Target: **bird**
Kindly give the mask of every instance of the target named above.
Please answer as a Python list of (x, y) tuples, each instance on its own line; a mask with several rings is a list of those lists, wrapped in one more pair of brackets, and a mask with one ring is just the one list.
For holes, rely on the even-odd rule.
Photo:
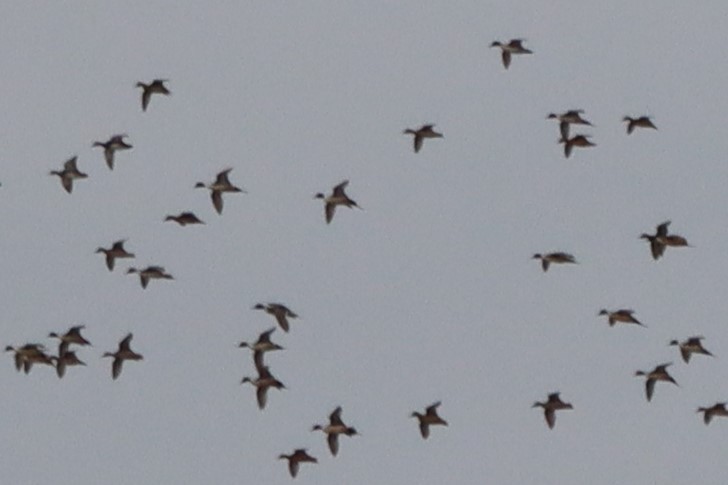
[(626, 309), (621, 309), (614, 311), (609, 311), (605, 309), (601, 309), (598, 315), (604, 315), (608, 317), (608, 322), (610, 326), (614, 326), (617, 322), (621, 323), (636, 324), (645, 327), (647, 327), (634, 317), (634, 310)]
[(522, 44), (525, 39), (512, 39), (506, 44), (504, 44), (499, 41), (495, 41), (491, 43), (490, 48), (499, 47), (502, 52), (502, 62), (505, 68), (508, 69), (511, 62), (512, 55), (517, 54), (532, 54), (531, 50), (525, 48)]
[(549, 428), (553, 429), (555, 425), (555, 421), (556, 417), (555, 410), (573, 409), (572, 404), (563, 402), (560, 397), (560, 392), (555, 392), (550, 394), (549, 393), (547, 400), (543, 402), (535, 402), (532, 407), (542, 407), (544, 410), (544, 416)]
[(271, 303), (265, 304), (259, 303), (254, 305), (252, 309), (257, 310), (262, 310), (275, 317), (276, 321), (284, 332), (289, 332), (289, 327), (290, 329), (288, 318), (298, 318), (298, 315), (296, 314), (283, 304), (279, 303)]
[(298, 472), (300, 463), (306, 462), (311, 463), (318, 463), (316, 458), (308, 454), (306, 448), (298, 448), (300, 449), (295, 449), (293, 453), (289, 455), (283, 454), (279, 454), (279, 459), (284, 459), (288, 460), (288, 465), (289, 471), (291, 476), (295, 478)]
[(263, 354), (266, 352), (278, 350), (283, 350), (285, 349), (281, 346), (272, 342), (270, 338), (271, 334), (275, 331), (275, 327), (261, 333), (256, 342), (250, 343), (243, 341), (238, 344), (238, 348), (250, 348), (253, 352), (254, 362), (257, 370), (260, 372), (261, 368), (265, 367), (263, 361)]
[(229, 181), (228, 175), (233, 169), (229, 167), (228, 169), (221, 171), (217, 176), (215, 181), (209, 184), (201, 182), (196, 183), (195, 188), (206, 188), (210, 190), (213, 205), (218, 214), (222, 214), (223, 204), (222, 194), (226, 192), (236, 192), (247, 193), (246, 191), (234, 185)]
[(547, 117), (547, 119), (555, 119), (559, 121), (559, 128), (562, 139), (568, 139), (570, 124), (578, 124), (592, 126), (592, 123), (583, 118), (581, 115), (585, 111), (580, 109), (573, 109), (560, 114), (550, 113)]
[(173, 221), (177, 223), (181, 226), (196, 224), (204, 224), (204, 222), (197, 217), (194, 213), (190, 212), (183, 212), (176, 216), (171, 215), (167, 215), (164, 221)]
[(567, 263), (578, 264), (573, 255), (563, 252), (553, 252), (551, 253), (542, 254), (538, 253), (533, 255), (532, 259), (541, 259), (542, 268), (545, 273), (548, 269), (551, 263), (558, 264), (565, 264)]
[(697, 410), (698, 413), (703, 412), (704, 414), (703, 418), (705, 425), (709, 424), (714, 416), (728, 417), (728, 409), (725, 408), (728, 403), (724, 402), (720, 402), (708, 407), (699, 407)]
[(128, 333), (119, 344), (117, 352), (105, 352), (102, 357), (113, 357), (114, 359), (112, 365), (112, 379), (117, 379), (121, 372), (123, 363), (126, 360), (135, 360), (133, 361), (144, 360), (142, 355), (131, 350), (130, 343), (133, 337), (133, 333)]
[(331, 195), (326, 196), (322, 193), (315, 194), (314, 198), (323, 199), (325, 203), (325, 216), (327, 224), (330, 224), (333, 218), (337, 206), (342, 205), (350, 208), (355, 207), (361, 209), (354, 200), (350, 199), (346, 194), (345, 189), (349, 182), (347, 179), (334, 187)]
[(689, 363), (692, 354), (700, 354), (709, 356), (713, 356), (713, 354), (704, 348), (701, 342), (705, 337), (699, 336), (693, 336), (682, 342), (675, 340), (670, 341), (669, 345), (679, 347), (682, 358), (686, 364)]
[(64, 334), (59, 334), (55, 332), (49, 333), (49, 337), (59, 339), (59, 356), (61, 356), (67, 352), (70, 344), (75, 344), (83, 346), (89, 345), (90, 347), (91, 343), (81, 335), (81, 331), (86, 327), (83, 325), (71, 326)]
[(312, 431), (320, 430), (326, 434), (329, 448), (332, 456), (336, 456), (339, 448), (338, 438), (341, 433), (347, 436), (353, 436), (358, 434), (355, 428), (346, 425), (341, 418), (342, 409), (340, 405), (329, 416), (329, 425), (322, 425), (316, 424), (312, 427)]
[(152, 83), (146, 84), (142, 82), (137, 82), (136, 87), (142, 88), (142, 107), (143, 111), (146, 111), (152, 94), (156, 93), (164, 95), (170, 95), (171, 93), (165, 85), (164, 83), (169, 81), (166, 79), (156, 79), (151, 82)]
[(39, 363), (54, 366), (53, 359), (45, 352), (46, 350), (44, 345), (36, 343), (29, 343), (17, 348), (10, 346), (6, 346), (5, 351), (8, 352), (14, 352), (14, 358), (15, 366), (17, 371), (23, 370), (27, 375), (30, 371), (34, 363)]
[(61, 171), (51, 171), (49, 175), (56, 175), (60, 177), (63, 188), (65, 189), (67, 193), (71, 194), (73, 189), (73, 180), (87, 178), (87, 174), (79, 171), (77, 167), (77, 156), (74, 156), (65, 162)]
[(668, 234), (668, 227), (671, 223), (671, 221), (665, 221), (657, 226), (655, 235), (643, 233), (639, 238), (649, 240), (652, 255), (654, 260), (658, 260), (664, 253), (664, 251), (667, 246), (676, 247), (691, 247), (684, 237), (674, 234)]
[(589, 140), (590, 135), (578, 134), (570, 138), (566, 138), (562, 137), (558, 142), (564, 144), (564, 153), (566, 158), (569, 158), (571, 154), (574, 147), (592, 147), (597, 145)]
[(57, 356), (52, 356), (51, 359), (55, 360), (55, 365), (57, 374), (59, 378), (62, 378), (65, 374), (66, 367), (69, 366), (81, 365), (85, 366), (86, 364), (77, 357), (75, 352), (67, 350)]
[(668, 366), (672, 365), (672, 363), (667, 363), (656, 366), (653, 370), (648, 372), (639, 370), (635, 372), (635, 376), (642, 376), (646, 377), (645, 388), (647, 401), (651, 401), (654, 391), (656, 381), (666, 381), (678, 385), (676, 381), (671, 377), (667, 371)]
[(437, 408), (442, 404), (439, 400), (426, 408), (424, 415), (416, 411), (411, 413), (410, 417), (415, 417), (418, 419), (420, 432), (423, 439), (428, 439), (430, 431), (429, 428), (432, 425), (439, 425), (448, 426), (448, 423), (438, 415)]
[(657, 128), (648, 116), (642, 116), (633, 118), (629, 116), (625, 116), (622, 121), (627, 123), (627, 134), (631, 134), (636, 127), (647, 128), (651, 128), (657, 130)]
[(109, 271), (113, 271), (115, 264), (115, 260), (118, 258), (134, 258), (135, 255), (126, 251), (123, 246), (126, 240), (122, 239), (114, 242), (111, 248), (107, 249), (100, 247), (94, 253), (101, 253), (105, 254), (105, 258), (107, 267)]
[(127, 150), (134, 147), (123, 140), (129, 135), (124, 134), (112, 136), (108, 141), (104, 142), (97, 141), (93, 143), (92, 147), (102, 147), (104, 150), (105, 161), (110, 170), (113, 170), (114, 160), (114, 155), (116, 151)]
[(255, 379), (246, 376), (241, 380), (241, 384), (245, 383), (249, 383), (256, 387), (256, 396), (259, 409), (263, 410), (265, 408), (267, 401), (267, 392), (270, 387), (276, 388), (277, 390), (285, 389), (285, 385), (271, 374), (268, 367), (264, 366), (258, 369), (259, 376)]
[(140, 279), (142, 288), (146, 289), (147, 286), (150, 279), (167, 279), (172, 280), (174, 279), (172, 275), (167, 273), (164, 267), (158, 266), (149, 266), (142, 270), (132, 267), (127, 270), (127, 274), (131, 274), (135, 273), (139, 274)]
[(444, 137), (442, 133), (439, 133), (434, 130), (434, 124), (426, 124), (415, 130), (408, 128), (403, 131), (404, 134), (409, 134), (413, 135), (414, 151), (416, 153), (418, 153), (422, 146), (424, 138), (442, 138)]

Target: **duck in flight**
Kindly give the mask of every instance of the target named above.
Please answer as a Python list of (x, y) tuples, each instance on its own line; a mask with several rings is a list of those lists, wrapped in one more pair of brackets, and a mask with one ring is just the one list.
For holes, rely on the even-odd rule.
[(338, 437), (342, 434), (349, 436), (353, 436), (358, 434), (355, 428), (346, 425), (341, 418), (342, 409), (339, 405), (329, 416), (329, 425), (321, 425), (317, 424), (312, 427), (312, 431), (321, 430), (327, 435), (328, 446), (333, 457), (337, 455), (339, 447)]
[(418, 419), (420, 432), (423, 439), (428, 439), (430, 432), (430, 426), (435, 425), (449, 426), (447, 422), (437, 414), (437, 409), (441, 404), (440, 400), (427, 407), (424, 414), (420, 413), (416, 411), (412, 412), (410, 416)]
[(574, 147), (581, 147), (583, 148), (596, 146), (597, 145), (589, 140), (590, 135), (578, 134), (570, 138), (560, 138), (559, 143), (564, 143), (564, 153), (566, 158), (569, 158), (572, 152)]
[(109, 271), (113, 271), (115, 264), (115, 260), (118, 258), (134, 258), (135, 255), (126, 251), (124, 247), (125, 240), (118, 240), (112, 244), (111, 248), (107, 249), (100, 247), (96, 250), (96, 253), (101, 253), (105, 254), (105, 258), (107, 267)]
[(83, 325), (76, 326), (72, 326), (65, 333), (61, 334), (54, 332), (49, 333), (49, 338), (57, 338), (59, 341), (59, 356), (61, 356), (67, 352), (70, 344), (74, 344), (84, 346), (90, 346), (91, 344), (88, 340), (81, 335), (81, 331), (86, 327)]
[(647, 327), (639, 321), (634, 315), (634, 310), (628, 309), (621, 309), (613, 311), (609, 311), (605, 309), (601, 309), (598, 315), (601, 316), (603, 315), (608, 317), (608, 322), (610, 327), (618, 323), (634, 324)]
[(573, 255), (563, 252), (553, 252), (551, 253), (542, 254), (538, 253), (533, 255), (531, 259), (540, 259), (541, 261), (543, 271), (547, 272), (551, 264), (567, 264), (569, 263), (574, 264), (578, 264)]
[(702, 343), (701, 341), (705, 338), (701, 336), (693, 336), (682, 342), (675, 340), (670, 341), (669, 345), (674, 346), (678, 346), (683, 360), (686, 364), (689, 363), (692, 354), (699, 354), (713, 357), (713, 354), (703, 347)]
[(117, 352), (105, 352), (102, 357), (111, 357), (114, 359), (112, 363), (112, 379), (117, 379), (121, 372), (123, 363), (126, 360), (132, 360), (134, 361), (143, 360), (143, 356), (131, 350), (130, 343), (133, 337), (133, 333), (129, 333), (119, 344)]
[(532, 407), (542, 407), (544, 411), (544, 416), (548, 426), (550, 429), (554, 429), (556, 417), (555, 411), (569, 409), (573, 409), (572, 404), (564, 402), (560, 399), (560, 392), (556, 392), (548, 395), (547, 401), (541, 402), (535, 402)]
[(63, 170), (59, 171), (51, 171), (49, 175), (56, 175), (60, 177), (63, 188), (65, 189), (67, 193), (71, 194), (73, 189), (73, 181), (79, 179), (88, 178), (87, 174), (79, 171), (77, 167), (77, 157), (75, 156), (64, 163)]
[(151, 83), (147, 84), (139, 81), (135, 86), (142, 89), (142, 107), (143, 111), (146, 111), (150, 101), (152, 94), (170, 95), (171, 93), (165, 85), (164, 83), (169, 81), (166, 79), (154, 79)]
[(443, 134), (435, 131), (434, 128), (435, 124), (426, 124), (415, 130), (408, 128), (403, 131), (404, 134), (408, 134), (413, 135), (414, 152), (417, 153), (419, 152), (422, 146), (423, 142), (425, 138), (443, 138)]
[(306, 448), (295, 449), (292, 454), (288, 455), (284, 454), (279, 454), (279, 459), (286, 459), (288, 462), (288, 466), (291, 477), (295, 478), (298, 474), (300, 463), (318, 463), (316, 458), (308, 454)]
[(229, 174), (233, 168), (229, 168), (219, 173), (218, 174), (215, 181), (209, 184), (198, 182), (195, 186), (195, 188), (206, 188), (210, 190), (213, 205), (218, 214), (222, 214), (223, 204), (222, 193), (247, 193), (246, 191), (232, 184), (229, 180)]
[(623, 122), (627, 123), (627, 134), (632, 134), (636, 127), (644, 128), (648, 128), (652, 129), (657, 130), (657, 128), (648, 116), (633, 117), (626, 116), (623, 118)]
[(347, 179), (334, 187), (331, 195), (326, 196), (322, 193), (317, 193), (313, 198), (323, 199), (325, 203), (325, 216), (327, 224), (330, 224), (335, 214), (336, 207), (340, 205), (345, 206), (350, 208), (355, 207), (361, 209), (361, 207), (353, 200), (346, 195), (345, 190), (349, 182)]
[(204, 224), (204, 222), (197, 217), (193, 212), (183, 212), (176, 216), (170, 215), (166, 215), (165, 222), (169, 221), (173, 221), (177, 223), (181, 226), (191, 225), (196, 224)]
[(492, 42), (490, 46), (491, 48), (496, 47), (500, 48), (502, 52), (502, 62), (505, 69), (508, 69), (511, 63), (512, 55), (528, 54), (532, 54), (532, 51), (523, 46), (524, 39), (512, 39), (506, 44), (496, 41)]
[(104, 142), (97, 141), (93, 143), (92, 147), (102, 147), (104, 150), (105, 161), (110, 170), (113, 170), (115, 152), (123, 150), (128, 150), (134, 147), (130, 144), (126, 143), (124, 139), (128, 135), (123, 134), (121, 135), (116, 135), (111, 137), (108, 141)]
[(146, 289), (147, 286), (150, 279), (167, 279), (171, 280), (174, 279), (172, 275), (167, 273), (164, 267), (158, 266), (149, 266), (146, 268), (141, 270), (133, 267), (127, 270), (127, 274), (133, 274), (135, 273), (139, 275), (142, 288)]
[(674, 234), (668, 234), (668, 227), (671, 223), (671, 221), (666, 221), (657, 226), (655, 235), (651, 235), (644, 233), (640, 236), (641, 239), (645, 239), (649, 241), (652, 255), (654, 260), (658, 260), (664, 253), (664, 251), (667, 246), (676, 247), (690, 247), (688, 241), (682, 236)]
[(580, 109), (573, 109), (560, 114), (550, 113), (547, 117), (547, 119), (556, 119), (559, 123), (560, 134), (562, 139), (568, 139), (570, 129), (570, 125), (575, 124), (593, 126), (592, 123), (582, 117), (581, 115), (585, 111)]
[(656, 366), (653, 370), (648, 372), (644, 371), (639, 371), (635, 372), (635, 376), (643, 376), (646, 378), (645, 385), (646, 397), (648, 402), (651, 401), (654, 391), (655, 385), (657, 381), (663, 381), (672, 383), (678, 385), (676, 381), (671, 377), (667, 371), (667, 367), (673, 364), (667, 363)]

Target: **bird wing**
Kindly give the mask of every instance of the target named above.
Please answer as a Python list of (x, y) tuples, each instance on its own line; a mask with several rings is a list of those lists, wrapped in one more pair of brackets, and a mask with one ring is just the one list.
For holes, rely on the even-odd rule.
[(336, 433), (329, 433), (327, 437), (327, 440), (329, 448), (333, 456), (336, 456), (338, 452), (339, 447), (338, 438), (338, 434)]
[(223, 204), (222, 193), (216, 190), (212, 190), (211, 193), (212, 202), (214, 207), (218, 214), (222, 214), (223, 206)]

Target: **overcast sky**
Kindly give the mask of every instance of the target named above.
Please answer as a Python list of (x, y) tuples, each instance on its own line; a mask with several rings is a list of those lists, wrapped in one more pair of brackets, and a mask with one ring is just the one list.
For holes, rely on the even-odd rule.
[[(728, 5), (723, 2), (629, 1), (222, 1), (203, 2), (95, 1), (27, 1), (0, 6), (0, 160), (1, 346), (40, 341), (56, 348), (46, 335), (81, 323), (94, 346), (77, 351), (88, 367), (71, 367), (60, 381), (50, 367), (36, 366), (29, 375), (15, 372), (11, 354), (3, 355), (0, 464), (4, 483), (110, 484), (291, 483), (280, 454), (305, 446), (320, 464), (302, 465), (296, 484), (682, 484), (699, 477), (702, 485), (725, 484), (728, 420), (717, 419), (706, 428), (695, 408), (728, 399), (727, 275), (728, 141), (724, 135)], [(239, 381), (256, 374), (248, 351), (235, 347), (275, 324), (253, 304), (280, 300), (300, 315), (288, 335), (276, 330), (272, 338), (287, 349), (267, 356), (271, 370), (289, 389), (269, 392), (267, 409), (257, 409), (254, 388)], [(546, 114), (581, 107), (595, 126), (571, 131), (591, 134), (596, 146), (564, 158), (556, 124)], [(339, 456), (331, 458), (323, 434), (309, 431), (337, 406), (362, 436), (341, 438)], [(656, 263), (640, 235), (666, 220), (695, 247), (669, 250)], [(215, 214), (207, 191), (192, 189), (229, 166), (231, 180), (249, 193), (226, 195), (223, 215)], [(348, 178), (347, 192), (364, 210), (338, 209), (331, 225), (325, 223), (322, 202), (312, 196)], [(125, 363), (120, 379), (111, 381), (109, 360), (100, 357), (129, 332), (144, 361)], [(679, 387), (658, 383), (652, 403), (644, 399), (644, 380), (632, 374), (670, 361)], [(411, 413), (439, 400), (448, 428), (436, 427), (424, 442)], [(700, 334), (716, 358), (697, 356), (686, 366), (668, 341)], [(69, 196), (49, 173), (75, 154), (88, 179), (77, 182)], [(118, 153), (113, 173), (91, 144), (125, 132), (134, 150)], [(559, 412), (552, 431), (533, 402), (558, 389), (575, 410)], [(521, 37), (534, 54), (515, 57), (507, 72), (491, 42)], [(95, 249), (122, 238), (136, 259), (119, 261), (111, 274)], [(169, 78), (170, 97), (154, 96), (143, 114), (136, 81)], [(151, 282), (145, 291), (126, 268), (162, 264), (176, 280)], [(417, 155), (402, 130), (434, 122), (445, 139), (427, 140)], [(634, 308), (647, 327), (606, 325), (600, 309)], [(533, 252), (570, 251), (580, 264), (554, 267), (544, 274)], [(622, 116), (649, 114), (659, 129), (626, 134)], [(163, 218), (192, 209), (207, 225), (179, 227)]]

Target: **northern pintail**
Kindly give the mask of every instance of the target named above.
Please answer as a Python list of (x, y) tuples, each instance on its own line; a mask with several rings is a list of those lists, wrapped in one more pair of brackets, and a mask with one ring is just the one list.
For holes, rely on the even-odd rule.
[(646, 377), (645, 387), (647, 400), (650, 401), (654, 392), (655, 385), (657, 381), (663, 381), (672, 383), (677, 385), (677, 382), (671, 377), (667, 371), (668, 366), (672, 365), (672, 363), (667, 363), (656, 366), (653, 370), (648, 372), (644, 371), (639, 371), (635, 372), (635, 376), (642, 376)]
[(532, 259), (541, 259), (542, 268), (544, 272), (548, 271), (550, 264), (565, 264), (569, 263), (574, 264), (578, 264), (573, 255), (563, 252), (554, 252), (550, 253), (542, 254), (538, 253), (533, 255)]
[(190, 212), (183, 212), (176, 216), (170, 215), (166, 215), (165, 222), (169, 221), (173, 221), (177, 223), (182, 226), (190, 225), (195, 224), (204, 224), (204, 222), (197, 217), (194, 213)]
[(605, 309), (601, 309), (598, 315), (604, 315), (608, 317), (608, 322), (611, 327), (618, 323), (636, 324), (645, 327), (634, 315), (634, 310), (628, 309), (621, 309), (613, 311), (609, 311)]
[(560, 138), (559, 143), (564, 143), (564, 153), (566, 158), (569, 158), (573, 150), (573, 147), (593, 147), (597, 145), (589, 140), (590, 135), (578, 134), (570, 138)]
[(228, 175), (233, 169), (229, 168), (219, 173), (218, 174), (215, 181), (209, 184), (198, 182), (195, 186), (195, 188), (206, 188), (210, 190), (213, 205), (218, 214), (222, 214), (223, 204), (222, 193), (234, 193), (236, 192), (247, 193), (246, 191), (232, 184), (229, 180)]
[(440, 400), (427, 407), (424, 414), (422, 414), (416, 411), (412, 412), (410, 416), (418, 418), (420, 432), (423, 439), (428, 439), (430, 431), (429, 428), (432, 425), (439, 425), (448, 426), (448, 423), (437, 414), (437, 409), (441, 404)]
[(75, 155), (64, 163), (63, 170), (59, 171), (51, 171), (49, 175), (55, 175), (59, 176), (63, 187), (68, 194), (72, 193), (73, 187), (73, 180), (87, 178), (88, 175), (79, 171), (76, 164), (77, 162), (77, 158)]
[(59, 356), (65, 354), (71, 344), (82, 345), (80, 346), (92, 345), (89, 341), (81, 335), (81, 331), (86, 327), (83, 325), (76, 326), (71, 326), (65, 333), (61, 334), (54, 332), (49, 333), (49, 337), (59, 339)]
[(504, 44), (499, 41), (495, 41), (491, 43), (490, 47), (499, 47), (502, 52), (502, 62), (505, 69), (509, 68), (511, 61), (512, 55), (517, 54), (532, 54), (532, 51), (522, 46), (524, 39), (512, 39), (506, 44)]
[(250, 348), (253, 352), (254, 363), (256, 368), (259, 372), (265, 365), (263, 359), (264, 352), (279, 350), (283, 350), (285, 349), (281, 346), (272, 342), (270, 338), (271, 334), (275, 331), (276, 327), (274, 327), (260, 334), (256, 342), (250, 343), (243, 341), (238, 344), (238, 348)]
[(326, 196), (322, 193), (317, 193), (314, 197), (319, 199), (323, 199), (325, 203), (325, 216), (327, 224), (331, 222), (335, 213), (336, 207), (340, 205), (345, 206), (350, 208), (355, 207), (361, 209), (354, 200), (350, 199), (345, 193), (345, 189), (349, 182), (347, 179), (334, 187), (331, 195)]
[(556, 416), (555, 413), (556, 410), (573, 409), (572, 404), (563, 402), (560, 398), (560, 392), (556, 392), (548, 395), (547, 401), (541, 402), (535, 402), (532, 407), (542, 407), (544, 411), (544, 416), (548, 426), (550, 429), (554, 429)]
[(166, 79), (154, 79), (151, 83), (147, 84), (139, 81), (135, 86), (143, 89), (142, 96), (142, 107), (143, 111), (146, 111), (148, 105), (152, 94), (156, 93), (164, 95), (170, 95), (171, 93), (168, 89), (164, 84), (164, 83), (169, 81)]
[(306, 448), (295, 449), (292, 454), (288, 455), (284, 454), (279, 454), (279, 459), (284, 459), (288, 460), (288, 465), (289, 471), (291, 476), (295, 478), (299, 470), (299, 465), (304, 462), (313, 463), (318, 463), (316, 458), (308, 454)]
[(434, 124), (426, 124), (415, 130), (408, 128), (403, 131), (404, 134), (409, 134), (413, 135), (414, 151), (416, 153), (418, 153), (422, 146), (424, 138), (443, 138), (443, 134), (439, 133), (434, 130)]
[(127, 150), (134, 147), (123, 140), (129, 135), (124, 134), (112, 136), (107, 142), (103, 142), (97, 141), (93, 143), (92, 147), (102, 147), (104, 150), (105, 161), (110, 170), (113, 170), (114, 162), (114, 155), (116, 151)]
[(547, 119), (556, 119), (559, 123), (560, 134), (562, 139), (568, 139), (571, 124), (576, 124), (592, 126), (592, 123), (583, 118), (581, 115), (585, 111), (580, 109), (570, 110), (560, 114), (550, 113), (547, 117)]
[(649, 240), (652, 255), (655, 260), (659, 259), (664, 253), (664, 251), (667, 246), (676, 247), (690, 247), (688, 241), (682, 236), (674, 234), (668, 234), (668, 227), (671, 223), (671, 221), (667, 221), (657, 226), (655, 235), (651, 235), (643, 233), (639, 238)]
[(141, 285), (143, 289), (147, 289), (146, 288), (150, 279), (167, 279), (172, 280), (174, 279), (172, 275), (167, 273), (164, 267), (158, 266), (149, 266), (146, 268), (141, 270), (133, 267), (127, 270), (127, 274), (131, 274), (135, 273), (139, 274)]
[(5, 351), (8, 352), (14, 352), (14, 359), (16, 370), (20, 371), (22, 368), (27, 375), (30, 371), (34, 363), (43, 364), (53, 366), (54, 364), (50, 355), (46, 354), (46, 349), (44, 345), (36, 343), (29, 343), (17, 348), (10, 346), (6, 346)]
[(629, 116), (625, 116), (622, 121), (627, 123), (627, 134), (631, 134), (636, 127), (649, 128), (657, 130), (657, 128), (648, 116), (642, 116), (634, 118)]
[(711, 421), (713, 417), (728, 417), (728, 409), (725, 408), (728, 403), (724, 402), (720, 402), (708, 407), (699, 407), (697, 410), (698, 413), (702, 412), (705, 415), (703, 417), (705, 425), (708, 425)]
[(112, 365), (112, 378), (116, 379), (121, 374), (123, 362), (126, 360), (132, 360), (134, 361), (143, 360), (143, 356), (131, 350), (130, 343), (133, 337), (133, 333), (129, 333), (119, 344), (117, 352), (105, 352), (102, 357), (113, 357), (114, 359)]
[(51, 357), (55, 362), (56, 371), (59, 378), (62, 378), (65, 374), (66, 367), (71, 366), (81, 365), (85, 366), (86, 364), (77, 357), (75, 352), (66, 350), (57, 356), (53, 356)]
[(709, 356), (713, 356), (713, 354), (704, 348), (701, 342), (705, 337), (700, 336), (693, 336), (682, 342), (675, 340), (671, 340), (669, 344), (670, 345), (678, 346), (682, 357), (685, 363), (689, 363), (692, 354), (700, 354)]
[(329, 425), (322, 425), (316, 424), (312, 427), (312, 431), (321, 430), (327, 435), (327, 442), (332, 455), (336, 456), (338, 452), (339, 446), (338, 438), (341, 433), (347, 436), (353, 436), (358, 434), (355, 428), (346, 425), (341, 418), (342, 409), (339, 405), (329, 416)]
[(267, 392), (270, 387), (276, 388), (277, 390), (285, 389), (285, 385), (271, 374), (268, 367), (264, 366), (258, 369), (259, 376), (254, 379), (246, 376), (241, 380), (241, 384), (245, 383), (249, 383), (256, 387), (256, 396), (259, 409), (264, 409), (267, 402)]
[(111, 248), (107, 249), (101, 247), (97, 248), (96, 253), (101, 253), (105, 254), (105, 259), (108, 270), (111, 271), (114, 269), (115, 263), (116, 258), (133, 258), (136, 256), (134, 254), (127, 252), (123, 246), (126, 240), (118, 240), (112, 244)]
[(277, 322), (284, 332), (288, 332), (290, 328), (288, 318), (298, 318), (298, 315), (296, 314), (283, 304), (279, 303), (270, 303), (266, 304), (258, 303), (252, 308), (256, 310), (262, 310), (271, 315), (274, 316)]

